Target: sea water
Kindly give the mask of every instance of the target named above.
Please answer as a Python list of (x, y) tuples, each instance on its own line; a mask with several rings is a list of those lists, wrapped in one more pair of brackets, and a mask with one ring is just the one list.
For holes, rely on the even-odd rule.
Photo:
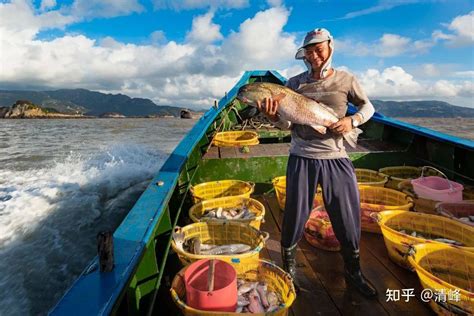
[(173, 149), (196, 122), (196, 120), (166, 119), (93, 119), (53, 120), (0, 120), (0, 315), (45, 315), (64, 293), (96, 253), (96, 233), (106, 230), (115, 230)]

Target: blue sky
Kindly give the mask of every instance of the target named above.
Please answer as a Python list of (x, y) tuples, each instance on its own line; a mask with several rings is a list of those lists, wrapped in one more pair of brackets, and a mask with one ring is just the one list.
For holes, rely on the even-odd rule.
[(457, 105), (474, 107), (474, 2), (458, 0), (444, 1), (311, 1), (186, 0), (178, 1), (154, 0), (67, 0), (0, 1), (0, 89), (31, 89), (84, 88), (111, 93), (123, 93), (130, 96), (151, 98), (155, 103), (200, 108), (207, 108), (231, 88), (245, 70), (258, 69), (275, 69), (288, 77), (305, 70), (303, 63), (294, 59), (294, 54), (306, 32), (317, 27), (326, 27), (335, 37), (334, 67), (355, 73), (371, 99), (396, 100), (443, 100)]

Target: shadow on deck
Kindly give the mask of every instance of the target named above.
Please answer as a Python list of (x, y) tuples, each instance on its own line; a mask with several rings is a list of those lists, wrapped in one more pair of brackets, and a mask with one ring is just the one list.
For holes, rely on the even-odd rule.
[[(298, 244), (297, 261), (298, 268), (297, 279), (302, 288), (288, 315), (435, 315), (429, 307), (419, 299), (421, 288), (416, 273), (404, 270), (389, 260), (382, 235), (367, 233), (362, 233), (361, 246), (361, 263), (364, 273), (376, 287), (379, 293), (378, 299), (367, 299), (351, 288), (347, 289), (343, 275), (343, 262), (341, 257), (338, 253), (321, 250), (313, 247), (303, 238)], [(281, 222), (284, 214), (279, 208), (276, 198), (272, 195), (256, 197), (265, 205), (266, 211), (265, 221), (261, 229), (270, 233), (270, 237), (265, 248), (261, 253), (261, 257), (271, 260), (281, 266), (280, 243)], [(387, 302), (386, 289), (397, 290), (414, 288), (415, 297), (410, 297), (408, 302), (405, 302), (406, 298), (401, 296), (398, 302)]]
[[(297, 259), (298, 271), (296, 276), (302, 289), (291, 307), (288, 316), (328, 315), (435, 315), (429, 307), (419, 299), (421, 288), (416, 273), (404, 270), (389, 260), (382, 236), (377, 234), (362, 233), (361, 248), (361, 263), (364, 273), (376, 287), (379, 293), (378, 299), (366, 299), (355, 290), (351, 288), (347, 289), (343, 275), (343, 261), (338, 253), (321, 250), (313, 247), (303, 238), (298, 244)], [(275, 195), (260, 195), (255, 198), (263, 203), (266, 209), (265, 221), (262, 225), (261, 229), (270, 233), (270, 238), (261, 253), (261, 257), (274, 262), (281, 266), (280, 246), (281, 222), (284, 214), (279, 208)], [(170, 254), (166, 268), (164, 279), (159, 291), (153, 315), (179, 315), (180, 311), (173, 303), (170, 296), (169, 289), (171, 279), (181, 268), (175, 254)], [(415, 297), (410, 297), (408, 303), (402, 295), (398, 302), (387, 302), (386, 289), (397, 290), (414, 289)]]

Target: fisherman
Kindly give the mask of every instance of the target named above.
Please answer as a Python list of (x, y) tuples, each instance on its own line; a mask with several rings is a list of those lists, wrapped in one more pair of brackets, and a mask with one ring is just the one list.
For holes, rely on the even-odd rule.
[[(279, 101), (265, 98), (257, 106), (276, 126), (291, 129), (291, 144), (286, 176), (286, 203), (282, 226), (281, 248), (284, 268), (296, 281), (296, 247), (303, 234), (304, 226), (309, 217), (317, 185), (321, 185), (324, 204), (330, 218), (335, 234), (341, 245), (341, 252), (345, 265), (345, 282), (352, 285), (367, 297), (376, 297), (377, 292), (373, 285), (365, 278), (360, 269), (359, 250), (361, 232), (360, 227), (360, 197), (354, 167), (345, 150), (342, 135), (368, 121), (374, 113), (373, 106), (355, 77), (349, 72), (332, 68), (331, 63), (334, 52), (334, 41), (329, 31), (322, 27), (306, 33), (302, 47), (298, 49), (295, 58), (304, 62), (308, 70), (289, 79), (286, 85), (293, 90), (328, 106), (334, 110), (340, 119), (331, 125), (326, 134), (320, 134), (309, 126), (296, 124), (280, 119), (277, 112)], [(345, 117), (349, 102), (358, 107), (357, 113)]]

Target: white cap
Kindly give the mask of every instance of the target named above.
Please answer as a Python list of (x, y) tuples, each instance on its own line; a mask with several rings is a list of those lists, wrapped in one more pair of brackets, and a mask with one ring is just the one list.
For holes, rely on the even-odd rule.
[(323, 28), (317, 28), (307, 33), (304, 39), (303, 45), (299, 48), (295, 56), (296, 59), (304, 59), (304, 48), (309, 45), (323, 42), (328, 41), (333, 41), (333, 38), (329, 32), (329, 31)]
[(321, 69), (320, 76), (321, 78), (325, 78), (327, 76), (329, 69), (331, 69), (332, 58), (334, 50), (334, 43), (333, 38), (328, 30), (323, 28), (317, 28), (307, 33), (303, 42), (303, 44), (298, 50), (295, 56), (295, 59), (303, 60), (308, 69), (309, 73), (313, 72), (312, 71), (312, 67), (310, 63), (306, 60), (305, 55), (305, 47), (309, 45), (324, 42), (329, 41), (330, 54), (327, 61), (324, 64)]

